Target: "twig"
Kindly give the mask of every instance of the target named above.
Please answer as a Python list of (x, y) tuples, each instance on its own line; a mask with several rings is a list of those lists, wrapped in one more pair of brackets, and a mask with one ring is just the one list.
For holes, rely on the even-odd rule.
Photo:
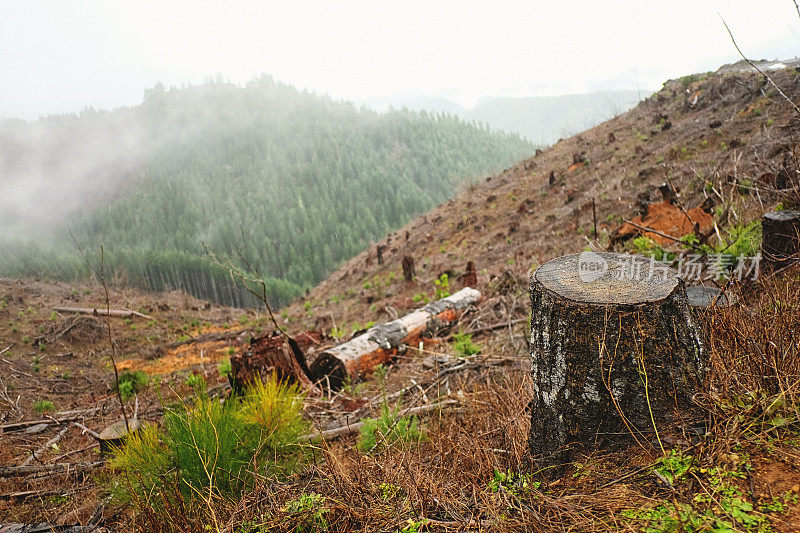
[(31, 454), (20, 466), (26, 466), (30, 464), (34, 459), (39, 460), (39, 455), (40, 455), (59, 442), (64, 435), (65, 435), (71, 426), (67, 425), (55, 436), (44, 444), (43, 446)]
[(53, 417), (47, 419), (33, 420), (11, 423), (0, 426), (0, 430), (6, 432), (18, 430), (40, 424), (59, 424), (79, 419), (83, 417), (97, 412), (102, 409), (98, 407), (82, 411), (66, 411), (58, 413)]
[(107, 311), (106, 320), (107, 332), (111, 350), (110, 355), (115, 377), (115, 386), (123, 417), (125, 423), (126, 429), (130, 434), (130, 429), (128, 419), (119, 385), (119, 373), (116, 361), (116, 344), (114, 340), (109, 316), (111, 311), (110, 302), (110, 296), (105, 278), (104, 267), (104, 248), (102, 244), (100, 245), (101, 257), (100, 267), (99, 272), (88, 259), (70, 228), (70, 235), (78, 250), (89, 267), (98, 276), (104, 290)]
[[(64, 496), (84, 490), (81, 488), (73, 488), (66, 490), (56, 490), (46, 489), (22, 491), (5, 494), (0, 495), (0, 498), (15, 499), (22, 499), (31, 497), (54, 496)], [(72, 529), (65, 530), (59, 529), (59, 531), (72, 531)]]
[[(660, 460), (655, 462), (648, 464), (633, 471), (625, 475), (613, 480), (606, 483), (596, 488), (599, 490), (621, 482), (641, 473), (653, 468), (659, 464)], [(682, 451), (682, 453), (688, 452), (699, 446), (700, 442), (696, 444), (691, 446)]]
[[(720, 17), (737, 51), (744, 60), (753, 68), (768, 80), (782, 97), (794, 108), (798, 115), (800, 115), (800, 109), (775, 83), (767, 74), (760, 69), (749, 59), (744, 55), (736, 42), (730, 29), (720, 14)], [(797, 3), (795, 0), (795, 4), (797, 8)]]
[(71, 455), (84, 452), (90, 450), (95, 447), (99, 446), (99, 442), (94, 442), (87, 446), (82, 448), (69, 451), (56, 457), (51, 460), (57, 462)]
[(9, 350), (14, 346), (14, 343), (11, 344), (2, 350), (0, 350), (0, 355), (4, 354), (5, 353)]
[[(508, 321), (488, 326), (473, 329), (465, 332), (467, 334), (473, 335), (507, 327), (510, 323)], [(524, 322), (528, 320), (527, 318), (523, 318), (519, 319), (511, 320), (510, 324), (513, 325)]]
[(88, 434), (96, 440), (100, 441), (100, 435), (96, 432), (77, 422), (73, 422), (73, 425), (77, 427), (82, 430), (82, 433)]
[(653, 233), (660, 236), (679, 243), (684, 244), (690, 244), (694, 248), (699, 248), (693, 243), (689, 242), (685, 242), (680, 239), (657, 230), (639, 225), (629, 220), (625, 220), (625, 222), (641, 230), (649, 233)]
[[(358, 432), (364, 425), (367, 421), (363, 420), (359, 422), (323, 431), (316, 432), (299, 437), (299, 442), (308, 442), (320, 438), (324, 440), (329, 440), (352, 434)], [(456, 400), (447, 400), (434, 404), (425, 405), (408, 409), (399, 413), (399, 416), (410, 416), (422, 414), (454, 405), (458, 403)]]

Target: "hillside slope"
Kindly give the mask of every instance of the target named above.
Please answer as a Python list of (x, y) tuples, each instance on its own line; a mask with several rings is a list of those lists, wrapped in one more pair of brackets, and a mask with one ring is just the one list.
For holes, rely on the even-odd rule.
[[(310, 292), (306, 300), (313, 308), (304, 314), (296, 303), (286, 313), (311, 326), (330, 327), (325, 317), (336, 316), (340, 327), (343, 322), (383, 321), (390, 316), (387, 306), (400, 312), (414, 305), (413, 296), (433, 295), (435, 278), (449, 272), (451, 284), (471, 260), (477, 268), (479, 287), (508, 273), (525, 280), (530, 269), (556, 256), (586, 249), (607, 249), (610, 233), (638, 213), (638, 203), (661, 199), (657, 187), (668, 180), (680, 191), (681, 203), (692, 208), (712, 196), (719, 206), (733, 198), (743, 206), (754, 206), (756, 215), (774, 206), (781, 198), (749, 191), (748, 185), (792, 170), (790, 134), (798, 127), (790, 106), (756, 72), (728, 72), (690, 76), (665, 83), (662, 89), (632, 110), (555, 145), (471, 188), (378, 242), (386, 247), (381, 266), (375, 260), (375, 247), (356, 256)], [(771, 73), (776, 82), (795, 100), (800, 99), (798, 72), (792, 68)], [(718, 222), (721, 228), (743, 222), (752, 213), (738, 205)], [(403, 284), (400, 262), (405, 255), (415, 258), (417, 282)], [(593, 239), (592, 200), (596, 206), (598, 237)]]

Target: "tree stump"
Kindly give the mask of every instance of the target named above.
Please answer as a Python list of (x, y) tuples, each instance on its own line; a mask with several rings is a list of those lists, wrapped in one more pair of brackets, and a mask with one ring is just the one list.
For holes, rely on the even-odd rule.
[(402, 260), (402, 269), (405, 282), (411, 282), (415, 279), (416, 275), (415, 269), (414, 258), (410, 256), (404, 256)]
[(322, 344), (323, 338), (321, 334), (311, 331), (293, 337), (287, 337), (277, 332), (266, 335), (251, 338), (249, 345), (230, 359), (232, 372), (230, 378), (232, 387), (237, 393), (241, 393), (257, 379), (264, 381), (268, 380), (272, 373), (276, 374), (279, 380), (300, 384), (303, 388), (312, 392), (318, 391), (312, 380), (312, 375), (306, 363), (306, 352), (312, 346)]
[(656, 265), (655, 273), (651, 271), (651, 262), (644, 258), (622, 254), (586, 252), (557, 258), (539, 267), (531, 276), (530, 294), (532, 307), (531, 348), (534, 393), (529, 448), (534, 459), (548, 466), (570, 461), (572, 446), (612, 440), (616, 436), (631, 436), (641, 444), (649, 441), (651, 435), (690, 406), (693, 392), (701, 380), (703, 349), (699, 330), (692, 316), (683, 283), (673, 269)]
[(468, 261), (465, 271), (462, 277), (462, 285), (466, 287), (470, 287), (474, 288), (477, 287), (477, 274), (475, 266), (473, 261)]
[(800, 249), (800, 211), (777, 211), (764, 214), (762, 220), (763, 239), (762, 244), (762, 256), (766, 267), (779, 268), (797, 260)]

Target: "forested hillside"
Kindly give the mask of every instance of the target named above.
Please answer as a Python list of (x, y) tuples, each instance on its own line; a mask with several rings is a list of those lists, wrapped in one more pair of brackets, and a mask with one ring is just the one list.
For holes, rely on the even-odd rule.
[(230, 284), (223, 270), (211, 266), (200, 242), (228, 255), (235, 244), (268, 282), (270, 299), (283, 304), (375, 240), (454, 195), (460, 183), (506, 166), (532, 153), (534, 147), (516, 135), (497, 133), (450, 116), (400, 111), (381, 114), (292, 88), (262, 76), (243, 87), (222, 83), (167, 90), (160, 86), (147, 91), (140, 107), (49, 118), (34, 122), (0, 121), (0, 171), (7, 193), (0, 198), (0, 275), (71, 279), (89, 274), (67, 229), (96, 261), (103, 243), (107, 268), (128, 276), (131, 281), (153, 289), (180, 288), (201, 297), (233, 305), (248, 303)]

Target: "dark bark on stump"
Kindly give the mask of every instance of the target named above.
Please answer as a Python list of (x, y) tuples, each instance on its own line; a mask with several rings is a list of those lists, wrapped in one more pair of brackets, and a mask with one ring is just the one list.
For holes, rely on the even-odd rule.
[(311, 346), (322, 344), (323, 336), (315, 332), (308, 332), (297, 335), (295, 339), (286, 337), (276, 332), (269, 335), (252, 338), (249, 345), (244, 352), (231, 357), (232, 383), (234, 390), (240, 393), (256, 379), (267, 381), (273, 372), (281, 380), (299, 384), (306, 389), (314, 391), (316, 388), (311, 379), (312, 374), (306, 363), (305, 353)]
[(416, 276), (414, 261), (413, 257), (409, 256), (404, 256), (402, 260), (402, 268), (404, 279), (407, 283), (413, 281)]
[(533, 458), (548, 466), (570, 461), (572, 445), (633, 435), (641, 443), (649, 442), (655, 427), (660, 430), (691, 405), (691, 397), (701, 378), (703, 349), (698, 329), (691, 314), (683, 283), (671, 269), (662, 269), (654, 276), (650, 275), (650, 262), (642, 258), (612, 253), (583, 253), (557, 258), (540, 267), (531, 277), (532, 326), (531, 346), (534, 393), (529, 447)]
[(477, 287), (477, 274), (474, 263), (473, 261), (468, 261), (465, 272), (462, 277), (462, 282), (463, 286), (473, 288)]
[(793, 261), (797, 261), (800, 250), (800, 211), (775, 211), (763, 215), (762, 220), (763, 239), (762, 244), (762, 256), (766, 267), (779, 268), (787, 265)]

